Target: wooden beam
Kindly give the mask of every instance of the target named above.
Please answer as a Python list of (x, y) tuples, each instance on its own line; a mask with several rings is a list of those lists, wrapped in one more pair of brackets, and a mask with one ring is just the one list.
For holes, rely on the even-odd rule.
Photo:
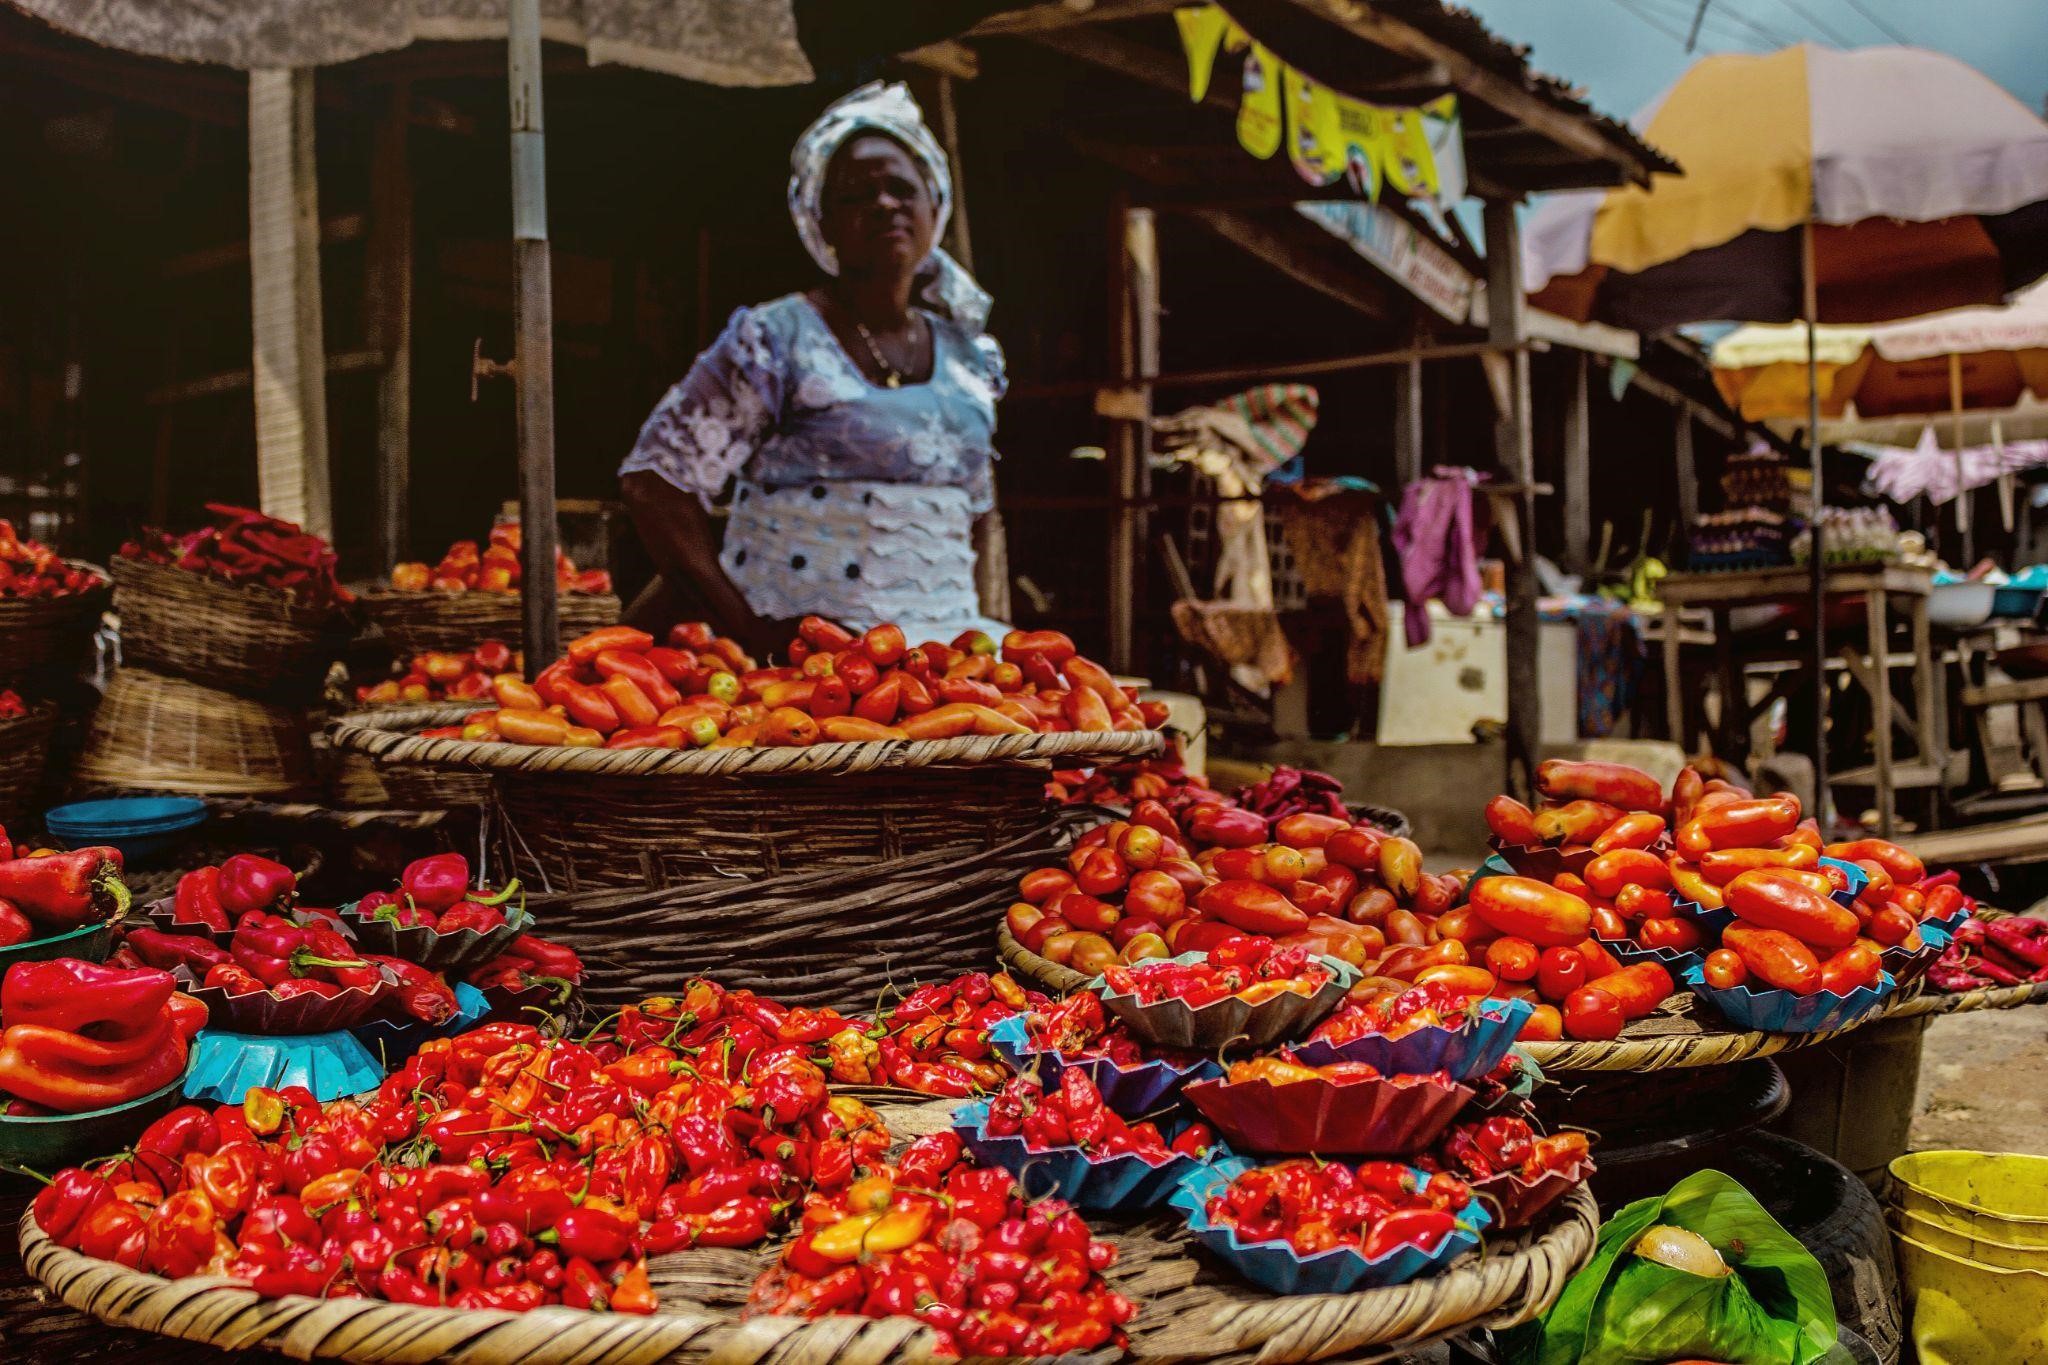
[[(1052, 31), (1035, 34), (1034, 41), (1052, 50), (1179, 96), (1188, 101), (1187, 71), (1183, 60), (1160, 49), (1098, 30)], [(1213, 82), (1202, 103), (1206, 106), (1234, 112), (1236, 105)]]
[[(1489, 342), (1453, 343), (1347, 356), (1266, 362), (1202, 370), (1178, 371), (1138, 377), (1157, 389), (1187, 389), (1272, 381), (1283, 381), (1374, 368), (1499, 354)], [(1026, 399), (1086, 396), (1115, 388), (1120, 381), (1080, 379), (1016, 385), (1006, 392), (1007, 399)], [(1532, 344), (1532, 350), (1547, 349), (1538, 344)]]
[(1647, 184), (1648, 172), (1635, 155), (1600, 130), (1587, 117), (1559, 109), (1514, 78), (1497, 73), (1403, 19), (1355, 0), (1292, 0), (1299, 7), (1309, 11), (1375, 45), (1422, 60), (1441, 64), (1452, 86), (1461, 93), (1486, 104), (1588, 158), (1620, 165), (1629, 179)]
[[(196, 249), (170, 257), (162, 265), (161, 272), (164, 279), (178, 279), (218, 269), (245, 264), (249, 258), (249, 242), (245, 239)], [(323, 247), (362, 239), (368, 229), (368, 217), (359, 211), (328, 216), (321, 221), (319, 239)]]
[(969, 31), (969, 37), (1032, 36), (1081, 26), (1167, 14), (1186, 4), (1188, 0), (1062, 0), (1058, 3), (1043, 3), (990, 16)]
[[(159, 385), (143, 394), (143, 403), (148, 406), (164, 406), (251, 389), (254, 378), (252, 368), (241, 368)], [(330, 352), (325, 358), (325, 371), (329, 377), (358, 373), (380, 371), (386, 367), (388, 357), (380, 348)]]
[(1566, 572), (1583, 576), (1591, 572), (1590, 442), (1589, 359), (1582, 351), (1569, 356), (1563, 438), (1565, 546), (1564, 555)]
[(1155, 221), (1151, 212), (1120, 200), (1112, 217), (1111, 308), (1113, 351), (1120, 377), (1136, 401), (1129, 417), (1115, 420), (1111, 441), (1110, 477), (1113, 502), (1107, 571), (1110, 668), (1128, 674), (1137, 670), (1135, 622), (1142, 617), (1146, 571), (1147, 517), (1143, 500), (1150, 496), (1148, 462), (1151, 444), (1151, 389), (1136, 379), (1159, 368), (1159, 260)]
[(1689, 409), (1695, 419), (1729, 440), (1739, 440), (1743, 434), (1743, 429), (1730, 421), (1721, 413), (1664, 381), (1637, 369), (1630, 376), (1630, 384), (1649, 395), (1674, 406)]
[(956, 40), (944, 40), (898, 54), (899, 61), (935, 72), (945, 77), (961, 79), (975, 79), (979, 74), (979, 58), (972, 48)]
[(1195, 210), (1194, 217), (1213, 232), (1239, 246), (1291, 278), (1372, 318), (1387, 319), (1394, 315), (1389, 291), (1379, 285), (1364, 269), (1346, 270), (1344, 261), (1332, 254), (1313, 250), (1294, 230), (1295, 226), (1316, 237), (1315, 246), (1336, 241), (1305, 220), (1293, 220), (1284, 228), (1256, 217), (1228, 209)]
[(1496, 430), (1501, 470), (1517, 490), (1513, 515), (1523, 553), (1510, 556), (1506, 569), (1505, 649), (1508, 680), (1508, 711), (1506, 731), (1506, 790), (1520, 797), (1532, 793), (1541, 740), (1541, 695), (1539, 665), (1539, 619), (1537, 606), (1534, 469), (1529, 357), (1525, 349), (1524, 297), (1515, 204), (1501, 200), (1487, 200), (1483, 211), (1488, 267), (1488, 338), (1496, 347), (1513, 348), (1505, 359), (1510, 371), (1508, 405)]
[(401, 81), (387, 89), (387, 109), (377, 125), (371, 154), (370, 185), (372, 232), (366, 263), (366, 312), (371, 341), (385, 353), (386, 365), (378, 380), (376, 456), (377, 520), (374, 541), (376, 567), (381, 570), (407, 557), (409, 548), (412, 292), (414, 253), (413, 190), (409, 158), (411, 89)]

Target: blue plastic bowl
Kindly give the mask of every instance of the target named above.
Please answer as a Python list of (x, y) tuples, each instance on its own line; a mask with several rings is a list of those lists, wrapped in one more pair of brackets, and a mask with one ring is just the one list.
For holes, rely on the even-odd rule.
[(2009, 584), (1995, 588), (1991, 615), (1996, 618), (2010, 618), (2021, 619), (2033, 616), (2040, 606), (2044, 589), (2038, 585), (2033, 586)]
[(192, 797), (133, 797), (87, 801), (54, 808), (46, 813), (44, 823), (50, 834), (73, 846), (110, 845), (120, 849), (126, 862), (140, 863), (171, 848), (182, 834), (204, 823), (210, 816), (205, 802)]
[[(1254, 1164), (1236, 1157), (1191, 1172), (1168, 1201), (1188, 1214), (1190, 1234), (1249, 1281), (1281, 1295), (1344, 1293), (1399, 1285), (1442, 1268), (1479, 1244), (1493, 1217), (1476, 1198), (1459, 1215), (1460, 1225), (1431, 1252), (1404, 1246), (1370, 1260), (1351, 1247), (1341, 1247), (1303, 1257), (1284, 1241), (1241, 1242), (1234, 1228), (1210, 1223), (1205, 1208), (1211, 1193)], [(1427, 1181), (1427, 1174), (1417, 1170), (1414, 1175)]]

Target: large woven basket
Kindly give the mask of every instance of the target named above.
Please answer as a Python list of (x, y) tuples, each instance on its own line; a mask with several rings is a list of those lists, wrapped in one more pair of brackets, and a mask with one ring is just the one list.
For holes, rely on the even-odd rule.
[(572, 946), (585, 961), (584, 992), (593, 1003), (610, 1010), (653, 994), (677, 994), (692, 976), (709, 974), (728, 987), (754, 989), (795, 1005), (828, 1006), (863, 1015), (872, 1011), (882, 990), (987, 967), (998, 914), (1022, 873), (1055, 858), (1079, 825), (1063, 819), (987, 851), (933, 851), (897, 859), (751, 881), (724, 881), (650, 890), (604, 891), (529, 900), (540, 935)]
[(1108, 755), (1154, 753), (1163, 743), (1158, 733), (1078, 733), (689, 751), (548, 748), (421, 738), (415, 730), (460, 719), (464, 708), (420, 707), (356, 713), (334, 724), (335, 746), (371, 754), (385, 764), (422, 764), (487, 771), (513, 869), (534, 888), (559, 893), (611, 887), (648, 888), (714, 880), (754, 879), (939, 851), (962, 855), (1003, 845), (1046, 823), (1043, 785), (1050, 765)]
[(314, 789), (316, 782), (306, 726), (298, 712), (139, 668), (116, 669), (93, 719), (86, 743), (74, 771), (74, 784), (82, 789), (180, 792), (204, 795), (285, 795)]
[(113, 561), (114, 601), (120, 624), (123, 662), (244, 694), (267, 695), (286, 689), (304, 692), (310, 701), (328, 656), (338, 643), (346, 614), (300, 606), (281, 593), (260, 587), (231, 585), (201, 574), (121, 557)]
[[(516, 644), (523, 634), (523, 597), (522, 593), (401, 591), (383, 585), (358, 589), (358, 599), (364, 614), (382, 630), (394, 653), (402, 657), (426, 651), (467, 651), (486, 639)], [(608, 594), (590, 595), (558, 594), (558, 617), (563, 640), (619, 621), (622, 608), (618, 597)]]
[[(282, 1349), (294, 1356), (378, 1363), (454, 1359), (493, 1365), (646, 1365), (657, 1360), (722, 1365), (904, 1365), (931, 1360), (932, 1337), (915, 1319), (739, 1317), (749, 1291), (775, 1249), (691, 1250), (654, 1258), (648, 1268), (663, 1307), (646, 1318), (549, 1308), (523, 1314), (456, 1310), (363, 1299), (265, 1298), (215, 1277), (168, 1280), (60, 1248), (25, 1213), (18, 1233), (23, 1264), (59, 1301), (108, 1323), (235, 1350)], [(1140, 1305), (1125, 1359), (1140, 1365), (1198, 1360), (1230, 1365), (1287, 1365), (1291, 1362), (1383, 1360), (1419, 1349), (1432, 1341), (1526, 1322), (1548, 1308), (1591, 1254), (1599, 1215), (1592, 1196), (1582, 1185), (1530, 1230), (1492, 1238), (1443, 1272), (1401, 1286), (1349, 1294), (1277, 1297), (1247, 1285), (1197, 1247), (1177, 1215), (1090, 1217), (1121, 1253), (1107, 1280)], [(897, 1103), (864, 1091), (900, 1140), (947, 1128), (952, 1102)]]
[(90, 652), (92, 635), (110, 600), (111, 590), (105, 570), (77, 559), (65, 561), (74, 568), (87, 569), (100, 576), (100, 584), (83, 592), (59, 597), (24, 599), (0, 599), (0, 686), (45, 674), (76, 674), (83, 668)]
[(0, 825), (14, 826), (29, 812), (42, 779), (51, 737), (57, 721), (57, 709), (53, 703), (41, 702), (31, 706), (24, 716), (0, 720)]

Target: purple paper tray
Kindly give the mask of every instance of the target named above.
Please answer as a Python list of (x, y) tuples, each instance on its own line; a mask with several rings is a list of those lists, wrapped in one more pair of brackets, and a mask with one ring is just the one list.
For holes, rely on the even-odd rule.
[(1002, 1020), (988, 1031), (992, 1048), (1020, 1075), (1035, 1072), (1048, 1093), (1056, 1088), (1065, 1069), (1079, 1069), (1094, 1084), (1108, 1107), (1128, 1120), (1144, 1116), (1167, 1104), (1186, 1082), (1222, 1074), (1222, 1068), (1213, 1060), (1202, 1056), (1182, 1065), (1165, 1059), (1151, 1059), (1129, 1068), (1106, 1058), (1067, 1058), (1056, 1052), (1031, 1047), (1027, 1020), (1021, 1013)]
[(1521, 999), (1489, 999), (1481, 1002), (1475, 1015), (1457, 1028), (1431, 1026), (1391, 1040), (1381, 1035), (1368, 1035), (1338, 1045), (1313, 1038), (1293, 1050), (1305, 1065), (1316, 1066), (1339, 1060), (1363, 1062), (1386, 1074), (1427, 1074), (1444, 1070), (1455, 1079), (1466, 1080), (1490, 1073), (1506, 1054), (1533, 1013), (1533, 1005)]
[(1463, 1084), (1442, 1085), (1420, 1076), (1337, 1083), (1323, 1079), (1276, 1085), (1262, 1079), (1233, 1083), (1218, 1079), (1195, 1082), (1184, 1089), (1184, 1098), (1212, 1122), (1233, 1149), (1266, 1153), (1385, 1158), (1411, 1156), (1429, 1147), (1448, 1127), (1473, 1092)]

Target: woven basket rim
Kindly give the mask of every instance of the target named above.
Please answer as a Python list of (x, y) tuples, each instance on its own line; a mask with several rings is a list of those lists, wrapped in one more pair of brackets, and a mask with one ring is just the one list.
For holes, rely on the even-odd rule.
[[(493, 603), (515, 603), (523, 601), (523, 589), (504, 592), (468, 588), (461, 592), (444, 591), (431, 588), (412, 590), (397, 589), (384, 582), (371, 581), (350, 587), (358, 601), (365, 603), (458, 603), (470, 601)], [(557, 590), (558, 601), (618, 604), (620, 600), (615, 593), (587, 593)]]
[(31, 598), (0, 597), (0, 609), (40, 608), (79, 605), (96, 596), (104, 596), (112, 591), (112, 579), (109, 567), (80, 558), (60, 556), (60, 562), (71, 568), (89, 571), (97, 576), (98, 582), (73, 593)]
[(1156, 731), (1093, 732), (963, 737), (949, 740), (845, 742), (786, 748), (755, 747), (717, 750), (603, 750), (423, 738), (416, 729), (458, 722), (475, 707), (426, 706), (351, 713), (331, 723), (331, 742), (337, 747), (367, 754), (383, 763), (445, 764), (505, 774), (547, 772), (628, 777), (820, 775), (997, 763), (1026, 764), (1041, 761), (1153, 754), (1164, 749), (1164, 737)]
[(190, 586), (190, 591), (215, 594), (224, 600), (239, 600), (260, 604), (264, 610), (273, 612), (280, 607), (284, 609), (284, 619), (303, 628), (316, 628), (346, 618), (349, 613), (349, 603), (337, 602), (327, 607), (312, 607), (277, 589), (251, 583), (234, 583), (205, 574), (179, 569), (173, 566), (117, 555), (110, 562), (110, 571), (116, 588), (124, 576), (133, 577), (135, 586), (146, 587), (146, 581), (153, 576), (164, 582)]
[(58, 713), (58, 706), (54, 701), (46, 700), (27, 701), (25, 714), (13, 717), (0, 717), (0, 735), (4, 735), (12, 727), (28, 728), (32, 725), (53, 721)]
[[(506, 1331), (530, 1365), (609, 1359), (715, 1359), (734, 1365), (858, 1359), (881, 1365), (929, 1360), (931, 1338), (915, 1319), (752, 1317), (697, 1306), (662, 1310), (642, 1318), (549, 1306), (523, 1314), (400, 1304), (376, 1299), (266, 1298), (217, 1276), (170, 1280), (57, 1246), (25, 1210), (17, 1230), (19, 1251), (27, 1271), (66, 1305), (114, 1325), (148, 1330), (237, 1349), (292, 1343), (292, 1354), (305, 1358), (412, 1359), (419, 1340), (435, 1340), (469, 1358), (494, 1359), (493, 1334)], [(1179, 1309), (1171, 1338), (1203, 1333), (1212, 1344), (1280, 1365), (1371, 1348), (1409, 1348), (1480, 1327), (1501, 1328), (1530, 1320), (1553, 1304), (1571, 1275), (1591, 1257), (1599, 1216), (1592, 1194), (1583, 1184), (1566, 1193), (1538, 1230), (1520, 1234), (1518, 1245), (1402, 1285), (1335, 1295), (1269, 1296)], [(1121, 1359), (1136, 1364), (1190, 1358), (1172, 1339), (1161, 1352), (1148, 1352), (1142, 1327)], [(370, 1356), (350, 1353), (350, 1341), (386, 1347)], [(1183, 1254), (1201, 1255), (1191, 1238)]]

